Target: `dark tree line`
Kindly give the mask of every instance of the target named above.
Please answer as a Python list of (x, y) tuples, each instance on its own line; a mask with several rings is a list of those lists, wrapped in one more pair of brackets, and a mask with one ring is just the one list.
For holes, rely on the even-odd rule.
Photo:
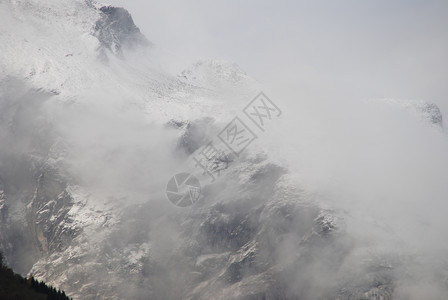
[(47, 300), (70, 300), (70, 298), (66, 296), (65, 292), (60, 290), (56, 290), (54, 287), (46, 285), (47, 284), (42, 281), (40, 281), (36, 280), (33, 276), (30, 276), (30, 277), (27, 281), (30, 287), (35, 291), (39, 293), (46, 294), (47, 296)]
[(64, 291), (58, 290), (52, 286), (48, 286), (45, 282), (36, 280), (32, 275), (27, 279), (13, 272), (10, 268), (5, 265), (3, 255), (0, 251), (0, 299), (9, 299), (13, 300), (18, 299), (22, 300), (29, 299), (38, 300), (36, 299), (49, 300), (73, 300), (67, 296)]

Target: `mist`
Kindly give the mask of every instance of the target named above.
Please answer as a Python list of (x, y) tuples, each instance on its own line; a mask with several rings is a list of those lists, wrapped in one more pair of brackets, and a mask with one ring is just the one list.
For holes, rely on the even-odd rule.
[[(210, 4), (203, 2), (186, 5), (178, 1), (166, 3), (145, 3), (141, 1), (128, 1), (125, 5), (133, 14), (142, 31), (151, 36), (156, 45), (164, 51), (168, 48), (183, 63), (202, 57), (224, 58), (235, 61), (252, 76), (260, 80), (273, 98), (289, 112), (270, 136), (262, 139), (273, 138), (272, 148), (282, 148), (273, 155), (285, 160), (287, 165), (312, 185), (331, 191), (333, 197), (350, 199), (340, 199), (345, 207), (360, 207), (367, 212), (376, 211), (390, 222), (402, 215), (412, 223), (435, 222), (440, 234), (447, 226), (442, 222), (447, 194), (446, 186), (448, 157), (446, 135), (399, 108), (367, 100), (389, 98), (429, 101), (438, 104), (444, 117), (448, 108), (447, 91), (442, 83), (447, 76), (447, 61), (444, 56), (448, 45), (445, 14), (448, 8), (444, 1), (428, 1), (357, 3), (351, 0), (340, 3), (318, 2), (313, 4), (302, 2), (286, 2), (281, 6), (266, 2), (237, 4), (232, 2)], [(422, 231), (410, 228), (418, 239), (424, 236)], [(426, 220), (417, 221), (416, 213)], [(412, 225), (403, 221), (402, 228)], [(119, 0), (111, 3), (123, 5)], [(337, 193), (350, 193), (344, 197)]]
[[(141, 31), (152, 43), (136, 49), (123, 47), (119, 57), (89, 36), (80, 38), (79, 53), (44, 52), (57, 58), (44, 67), (30, 60), (38, 76), (20, 77), (17, 69), (4, 62), (0, 80), (0, 191), (4, 189), (10, 215), (2, 221), (1, 248), (10, 264), (22, 274), (31, 273), (86, 299), (115, 297), (133, 299), (354, 299), (445, 299), (448, 294), (447, 242), (448, 230), (448, 142), (447, 129), (448, 93), (444, 80), (448, 77), (447, 3), (440, 1), (357, 2), (353, 1), (308, 3), (288, 1), (282, 3), (229, 1), (184, 3), (180, 1), (152, 2), (136, 1), (109, 1), (128, 9)], [(273, 121), (241, 155), (234, 158), (215, 181), (201, 180), (201, 196), (189, 207), (174, 206), (166, 197), (167, 182), (180, 171), (204, 176), (192, 158), (234, 118), (239, 115), (260, 89), (282, 110), (281, 116)], [(15, 30), (26, 36), (26, 25)]]
[[(312, 3), (292, 2), (276, 5), (267, 2), (212, 4), (201, 2), (188, 5), (175, 1), (165, 4), (150, 4), (132, 0), (127, 5), (144, 32), (154, 33), (154, 41), (160, 48), (172, 50), (180, 64), (205, 56), (236, 61), (252, 76), (261, 81), (264, 89), (286, 112), (272, 130), (262, 137), (260, 143), (272, 159), (287, 168), (297, 185), (315, 195), (320, 205), (343, 212), (346, 217), (347, 230), (355, 239), (356, 248), (384, 254), (396, 253), (419, 254), (425, 257), (414, 281), (402, 278), (395, 294), (397, 298), (421, 299), (423, 295), (432, 299), (443, 298), (443, 279), (438, 281), (432, 259), (446, 253), (447, 243), (443, 237), (447, 235), (448, 225), (446, 219), (448, 192), (448, 141), (443, 129), (437, 128), (398, 106), (385, 104), (375, 99), (390, 98), (436, 102), (446, 120), (448, 106), (446, 86), (442, 83), (447, 76), (447, 61), (444, 54), (448, 46), (445, 15), (448, 9), (443, 1), (422, 1), (361, 3), (349, 1), (335, 3), (323, 2)], [(167, 35), (157, 33), (160, 24), (171, 34)], [(315, 278), (325, 278), (319, 271)]]

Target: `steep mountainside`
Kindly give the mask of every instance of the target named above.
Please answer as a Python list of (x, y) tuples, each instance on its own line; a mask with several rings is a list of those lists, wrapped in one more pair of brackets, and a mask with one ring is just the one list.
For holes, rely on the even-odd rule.
[[(147, 58), (156, 50), (154, 45), (142, 34), (126, 10), (97, 4), (89, 0), (14, 0), (0, 2), (0, 41), (0, 249), (5, 255), (8, 264), (23, 275), (30, 274), (66, 292), (75, 299), (408, 299), (402, 290), (424, 282), (431, 299), (441, 299), (448, 294), (448, 269), (443, 253), (434, 253), (430, 257), (407, 250), (386, 226), (371, 220), (374, 235), (393, 242), (390, 248), (354, 237), (347, 224), (363, 218), (322, 204), (319, 193), (302, 188), (289, 169), (274, 159), (255, 141), (245, 152), (220, 166), (220, 176), (213, 182), (201, 180), (202, 196), (191, 206), (179, 209), (166, 199), (165, 190), (168, 180), (179, 171), (188, 171), (198, 150), (221, 131), (260, 91), (260, 85), (233, 63), (209, 60), (199, 61), (175, 76), (154, 67)], [(421, 102), (411, 111), (441, 128), (442, 114), (435, 105)], [(203, 170), (194, 169), (198, 176)]]

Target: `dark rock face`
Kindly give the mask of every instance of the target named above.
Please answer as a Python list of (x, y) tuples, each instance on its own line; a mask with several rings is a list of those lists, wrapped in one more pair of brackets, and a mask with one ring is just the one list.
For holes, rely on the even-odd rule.
[(179, 139), (177, 147), (177, 150), (183, 152), (188, 155), (192, 154), (194, 152), (207, 142), (207, 140), (210, 136), (210, 132), (214, 122), (214, 119), (208, 117), (197, 120), (189, 122), (172, 120), (168, 125), (169, 127), (177, 129), (183, 130), (183, 133)]
[(38, 90), (32, 89), (17, 81), (12, 79), (3, 83), (4, 90), (0, 97), (1, 110), (0, 115), (0, 142), (9, 146), (0, 149), (0, 207), (1, 249), (4, 253), (11, 267), (25, 275), (40, 257), (65, 248), (77, 234), (69, 225), (71, 220), (67, 214), (72, 205), (71, 197), (65, 190), (66, 184), (57, 170), (51, 163), (51, 149), (56, 137), (51, 125), (42, 114), (42, 107), (52, 94)]
[(118, 7), (108, 6), (100, 7), (101, 17), (97, 22), (94, 29), (94, 34), (98, 39), (103, 47), (110, 50), (115, 54), (120, 56), (123, 55), (123, 48), (128, 47), (134, 47), (138, 45), (149, 45), (149, 42), (140, 31), (138, 27), (134, 23), (132, 17), (127, 10)]
[[(181, 232), (176, 247), (171, 247), (163, 259), (149, 257), (142, 274), (147, 286), (152, 286), (151, 293), (155, 299), (297, 299), (313, 299), (316, 295), (325, 296), (329, 289), (311, 285), (313, 277), (309, 275), (317, 267), (327, 268), (325, 272), (334, 277), (340, 265), (349, 252), (350, 246), (345, 237), (343, 225), (330, 211), (323, 210), (311, 203), (304, 201), (299, 194), (293, 195), (286, 195), (279, 185), (285, 170), (259, 157), (250, 161), (253, 174), (242, 181), (232, 181), (243, 171), (239, 170), (228, 173), (224, 181), (228, 186), (212, 192), (205, 190), (206, 203), (198, 202), (190, 213), (169, 220), (177, 224), (176, 231)], [(167, 291), (166, 286), (174, 287)]]
[(80, 229), (70, 227), (72, 221), (68, 215), (73, 203), (73, 199), (65, 189), (65, 184), (56, 177), (50, 173), (41, 173), (37, 180), (37, 185), (35, 193), (28, 207), (29, 222), (34, 231), (34, 235), (37, 239), (35, 244), (39, 245), (39, 250), (44, 254), (55, 251), (61, 251), (66, 249), (69, 245), (72, 239), (76, 237)]
[(440, 127), (443, 128), (443, 117), (441, 112), (439, 108), (436, 104), (432, 103), (427, 103), (425, 102), (417, 107), (418, 110), (422, 113), (423, 117), (429, 121), (432, 124)]
[(389, 99), (382, 99), (381, 101), (391, 105), (399, 106), (408, 111), (422, 120), (428, 124), (443, 130), (443, 116), (441, 111), (439, 107), (434, 103), (424, 101), (420, 100), (419, 101), (411, 100)]

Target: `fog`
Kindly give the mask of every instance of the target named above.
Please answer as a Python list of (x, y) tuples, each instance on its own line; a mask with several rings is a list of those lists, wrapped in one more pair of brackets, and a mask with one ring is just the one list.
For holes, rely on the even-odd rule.
[(250, 75), (261, 82), (281, 96), (296, 102), (322, 98), (338, 101), (342, 99), (398, 98), (431, 100), (442, 106), (446, 114), (447, 90), (444, 84), (448, 69), (445, 54), (448, 49), (448, 38), (446, 34), (448, 4), (444, 1), (372, 1), (365, 2), (353, 1), (284, 1), (280, 4), (268, 1), (213, 1), (197, 1), (190, 3), (179, 1), (150, 2), (137, 0), (125, 1), (115, 0), (108, 3), (126, 7), (144, 34), (161, 49), (171, 55), (176, 67), (181, 70), (186, 62), (204, 58), (223, 59), (236, 62)]
[[(82, 247), (100, 266), (86, 266), (88, 271), (108, 280), (129, 298), (142, 299), (150, 295), (158, 299), (200, 295), (205, 298), (219, 292), (222, 299), (232, 294), (221, 283), (211, 282), (206, 293), (188, 280), (204, 255), (248, 252), (239, 242), (257, 241), (257, 256), (254, 264), (241, 271), (242, 277), (251, 277), (263, 263), (284, 267), (278, 276), (287, 297), (325, 298), (347, 281), (358, 289), (371, 272), (365, 260), (384, 262), (388, 270), (378, 281), (392, 277), (394, 299), (445, 299), (448, 292), (446, 262), (448, 247), (448, 138), (447, 133), (448, 91), (445, 83), (448, 73), (447, 3), (443, 1), (383, 1), (301, 2), (287, 1), (283, 3), (226, 1), (185, 3), (180, 1), (153, 2), (133, 1), (109, 1), (127, 8), (142, 31), (155, 46), (145, 50), (125, 52), (125, 59), (111, 58), (94, 66), (102, 72), (114, 74), (103, 78), (97, 86), (80, 91), (74, 101), (60, 101), (63, 96), (40, 89), (22, 78), (0, 78), (0, 144), (9, 146), (0, 148), (0, 184), (9, 185), (10, 206), (15, 210), (13, 201), (27, 203), (39, 189), (33, 183), (40, 172), (65, 186), (81, 186), (95, 203), (121, 209), (110, 222), (87, 231), (85, 237), (99, 239)], [(228, 99), (228, 107), (219, 100), (210, 98), (210, 111), (186, 102), (185, 111), (162, 114), (157, 109), (167, 103), (159, 102), (148, 112), (143, 109), (139, 87), (148, 81), (162, 84), (196, 60), (206, 58), (224, 59), (238, 63), (247, 74), (259, 81), (264, 91), (283, 112), (242, 156), (235, 160), (215, 184), (203, 183), (203, 195), (198, 203), (188, 208), (175, 207), (164, 196), (169, 178), (191, 163), (192, 151), (182, 146), (183, 138), (192, 143), (194, 150), (215, 136), (251, 99)], [(445, 120), (443, 125), (432, 124), (417, 113), (380, 98), (428, 101), (438, 105)], [(142, 278), (126, 270), (120, 255), (127, 256), (126, 247), (150, 243), (150, 253), (142, 259)], [(306, 246), (322, 211), (329, 212), (337, 219), (337, 234)], [(6, 253), (22, 273), (45, 254), (28, 249), (22, 252)], [(198, 124), (199, 138), (184, 134), (186, 129), (167, 126), (170, 119)], [(126, 290), (121, 277), (128, 276), (136, 285)], [(235, 223), (240, 235), (227, 239)], [(215, 103), (219, 108), (220, 116), (209, 115)], [(227, 276), (208, 270), (213, 278)], [(276, 215), (278, 206), (289, 213)], [(142, 81), (131, 82), (144, 73)], [(168, 97), (151, 101), (167, 101)]]
[[(275, 155), (279, 156), (306, 181), (330, 194), (345, 206), (374, 214), (401, 227), (417, 246), (434, 244), (441, 247), (444, 242), (440, 238), (448, 224), (444, 224), (447, 193), (448, 152), (446, 135), (429, 127), (396, 107), (386, 107), (365, 101), (378, 98), (421, 99), (438, 104), (446, 119), (448, 108), (448, 91), (444, 82), (448, 75), (448, 61), (444, 55), (448, 50), (448, 37), (446, 33), (448, 4), (443, 1), (380, 1), (361, 3), (356, 1), (328, 2), (286, 1), (280, 5), (266, 1), (241, 3), (234, 1), (211, 3), (204, 1), (186, 4), (180, 1), (153, 3), (142, 1), (111, 1), (129, 9), (141, 30), (163, 51), (168, 51), (182, 63), (199, 58), (210, 57), (235, 61), (252, 76), (259, 80), (274, 99), (286, 108), (281, 125), (271, 134), (276, 143), (271, 148), (282, 148)], [(432, 243), (423, 243), (422, 238), (434, 239)]]
[[(448, 193), (448, 142), (446, 134), (399, 107), (388, 105), (371, 99), (386, 98), (421, 100), (437, 103), (446, 119), (448, 108), (448, 91), (444, 82), (448, 75), (448, 61), (445, 56), (448, 49), (447, 3), (443, 1), (358, 2), (354, 1), (332, 2), (327, 1), (309, 2), (287, 1), (281, 4), (264, 1), (239, 3), (230, 1), (214, 3), (203, 1), (186, 4), (179, 1), (169, 1), (162, 4), (130, 1), (124, 4), (131, 12), (144, 33), (180, 65), (201, 57), (212, 57), (235, 61), (252, 76), (259, 80), (268, 94), (285, 112), (280, 121), (259, 141), (273, 159), (289, 169), (299, 186), (316, 193), (320, 205), (346, 212), (347, 231), (355, 238), (357, 247), (388, 253), (403, 252), (425, 256), (425, 263), (416, 270), (416, 279), (410, 283), (403, 279), (394, 293), (397, 298), (438, 299), (443, 295), (435, 283), (433, 266), (427, 262), (447, 251), (448, 222), (446, 217)], [(315, 274), (315, 280), (325, 278), (322, 273)]]

